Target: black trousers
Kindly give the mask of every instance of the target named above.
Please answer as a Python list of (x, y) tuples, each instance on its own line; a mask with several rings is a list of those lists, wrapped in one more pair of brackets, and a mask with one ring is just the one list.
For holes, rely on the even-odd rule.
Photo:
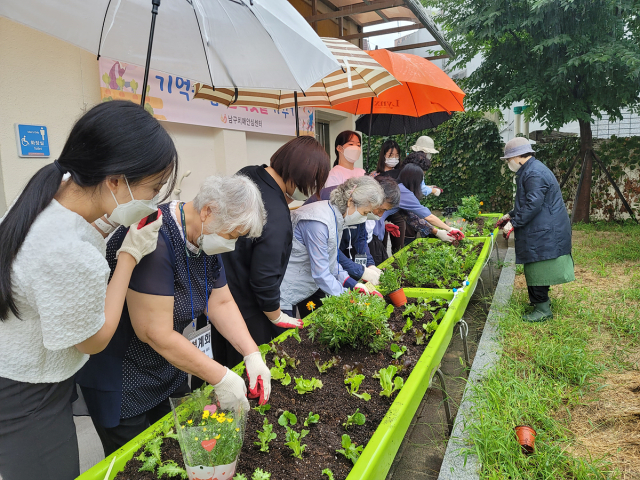
[(374, 260), (375, 265), (379, 265), (383, 262), (388, 259), (388, 255), (386, 247), (386, 243), (382, 241), (376, 236), (374, 235), (370, 243), (368, 244), (370, 252)]
[[(306, 299), (296, 305), (301, 319), (305, 318), (307, 316), (312, 313), (312, 311), (318, 308), (322, 305), (322, 299), (327, 296), (320, 288), (316, 292)], [(307, 308), (307, 304), (311, 301), (315, 305), (313, 309)]]
[(549, 294), (550, 286), (528, 286), (528, 293), (530, 301), (533, 305), (547, 302), (549, 299)]
[(387, 232), (385, 232), (384, 244), (386, 245), (387, 238), (390, 237), (392, 249), (392, 253), (394, 254), (405, 246), (405, 233), (407, 224), (404, 215), (399, 212), (396, 212), (388, 217), (387, 221), (394, 224), (399, 227), (400, 233), (400, 237), (395, 237), (391, 235)]
[[(141, 433), (170, 412), (171, 412), (171, 406), (168, 398), (151, 409), (139, 415), (125, 419), (120, 419), (120, 425), (110, 428), (105, 428), (92, 419), (95, 428), (101, 441), (104, 451), (105, 457), (111, 454)], [(171, 395), (172, 398), (181, 397), (187, 395), (191, 390), (186, 382)]]
[(78, 444), (71, 406), (71, 397), (75, 385), (73, 377), (58, 383), (48, 383), (32, 384), (0, 378), (0, 477), (4, 480), (69, 480), (79, 476), (79, 459)]

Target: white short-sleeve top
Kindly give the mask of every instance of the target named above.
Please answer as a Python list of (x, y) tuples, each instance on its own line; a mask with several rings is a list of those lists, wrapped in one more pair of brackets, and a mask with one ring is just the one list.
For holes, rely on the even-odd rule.
[(12, 265), (12, 285), (13, 297), (19, 312), (19, 319), (11, 313), (5, 321), (0, 321), (0, 377), (28, 383), (50, 383), (63, 381), (74, 375), (90, 357), (78, 351), (74, 346), (95, 334), (103, 326), (106, 290), (110, 272), (105, 256), (105, 240), (85, 219), (53, 200), (33, 223)]

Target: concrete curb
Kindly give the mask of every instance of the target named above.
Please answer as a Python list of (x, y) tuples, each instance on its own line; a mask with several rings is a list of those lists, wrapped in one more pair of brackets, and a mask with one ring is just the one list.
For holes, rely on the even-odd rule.
[(468, 437), (465, 428), (466, 422), (472, 418), (472, 412), (474, 408), (474, 400), (472, 394), (473, 386), (481, 382), (488, 370), (494, 366), (501, 356), (501, 345), (499, 337), (498, 325), (500, 316), (511, 298), (515, 277), (515, 252), (513, 248), (509, 248), (504, 260), (506, 264), (503, 268), (494, 295), (492, 303), (464, 393), (455, 421), (453, 431), (449, 440), (439, 475), (437, 480), (471, 480), (478, 479), (481, 466), (479, 459), (474, 455), (468, 455), (466, 460), (459, 450), (469, 444)]

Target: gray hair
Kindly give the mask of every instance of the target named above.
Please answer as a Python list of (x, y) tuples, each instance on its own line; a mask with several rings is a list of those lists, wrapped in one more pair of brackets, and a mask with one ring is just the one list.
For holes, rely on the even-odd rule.
[(374, 178), (382, 187), (384, 192), (385, 202), (391, 205), (391, 208), (394, 208), (398, 206), (400, 202), (400, 190), (397, 182), (393, 178), (386, 176), (381, 176), (379, 175)]
[(267, 214), (264, 207), (260, 191), (257, 186), (249, 177), (239, 174), (229, 176), (216, 175), (210, 176), (205, 179), (193, 201), (194, 207), (199, 213), (205, 207), (211, 208), (213, 219), (209, 226), (209, 230), (218, 233), (229, 233), (240, 227), (241, 232), (248, 231), (248, 238), (255, 238), (260, 236), (267, 219)]
[(343, 215), (347, 212), (349, 199), (351, 199), (357, 208), (370, 208), (375, 209), (384, 203), (384, 191), (378, 182), (369, 176), (364, 176), (349, 179), (345, 182), (334, 189), (331, 193), (330, 198), (330, 202), (336, 206)]

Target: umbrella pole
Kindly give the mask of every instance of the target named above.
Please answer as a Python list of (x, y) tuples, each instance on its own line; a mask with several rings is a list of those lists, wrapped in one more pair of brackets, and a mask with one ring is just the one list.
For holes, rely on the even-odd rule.
[(162, 0), (152, 0), (152, 17), (149, 40), (146, 60), (142, 92), (141, 102), (141, 106), (145, 107), (146, 94), (150, 65), (151, 55), (154, 36), (156, 18), (158, 13), (158, 9)]
[(369, 167), (371, 142), (372, 121), (373, 109), (374, 97), (371, 97), (371, 104), (369, 121), (368, 140), (367, 164), (367, 168)]
[(296, 137), (300, 137), (299, 126), (298, 103), (297, 95), (297, 91), (294, 91), (294, 101), (295, 111), (296, 131)]

